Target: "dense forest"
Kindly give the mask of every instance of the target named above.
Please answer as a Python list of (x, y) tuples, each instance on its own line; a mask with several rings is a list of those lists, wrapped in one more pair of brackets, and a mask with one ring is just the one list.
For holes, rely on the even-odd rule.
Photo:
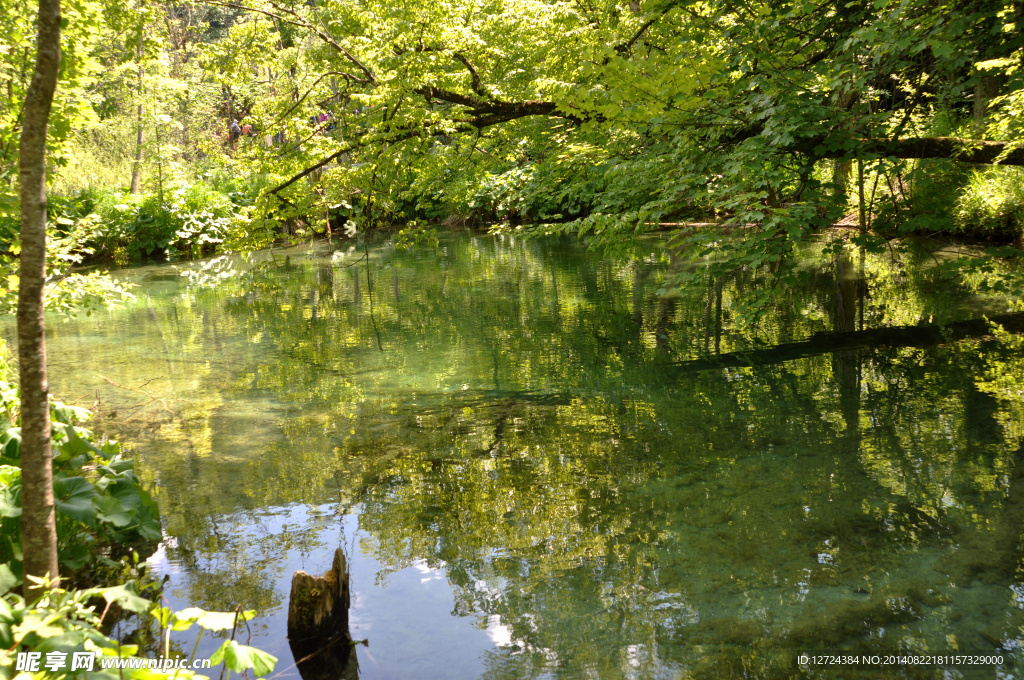
[[(380, 572), (447, 570), (458, 616), (479, 615), (501, 651), (486, 660), (487, 677), (594, 677), (789, 676), (796, 661), (776, 651), (852, 644), (878, 651), (887, 626), (906, 648), (962, 644), (940, 628), (973, 625), (969, 644), (1012, 651), (1024, 626), (1013, 609), (1004, 628), (981, 622), (1018, 584), (1023, 489), (1019, 386), (1024, 204), (1024, 1), (860, 0), (839, 3), (678, 0), (286, 1), (3, 0), (0, 36), (0, 311), (17, 315), (16, 346), (0, 343), (0, 674), (13, 677), (203, 677), (188, 667), (136, 669), (97, 665), (96, 659), (205, 658), (225, 671), (268, 677), (284, 647), (261, 651), (249, 624), (280, 605), (274, 551), (252, 534), (257, 508), (305, 507), (306, 530), (281, 513), (283, 554), (318, 550), (329, 501), (342, 518), (355, 506)], [(353, 677), (356, 651), (347, 630), (320, 648), (290, 647), (296, 665), (322, 655), (305, 680)], [(841, 606), (814, 591), (814, 624), (769, 616), (778, 583), (851, 590)], [(175, 550), (187, 607), (174, 611), (152, 562)], [(714, 672), (725, 656), (691, 656), (683, 647), (739, 645), (762, 640)], [(111, 378), (109, 341), (124, 355), (153, 350)], [(250, 458), (214, 455), (241, 449), (239, 427), (263, 447)], [(150, 392), (156, 363), (177, 381), (171, 393)], [(870, 551), (839, 568), (839, 544)], [(78, 653), (94, 660), (80, 666), (49, 659)], [(142, 402), (100, 398), (107, 385)], [(272, 435), (264, 433), (266, 414), (285, 414)], [(979, 588), (963, 602), (942, 588)], [(962, 542), (981, 556), (941, 552)], [(786, 532), (805, 521), (812, 530), (799, 540)], [(770, 562), (767, 545), (793, 545)], [(857, 466), (836, 463), (854, 450)]]
[[(62, 60), (48, 140), (53, 264), (81, 259), (122, 264), (147, 258), (184, 258), (262, 246), (288, 236), (303, 238), (397, 225), (413, 237), (430, 224), (478, 224), (537, 233), (592, 233), (607, 242), (674, 225), (701, 224), (679, 232), (699, 252), (721, 232), (742, 228), (746, 236), (733, 249), (743, 263), (781, 263), (797, 242), (839, 221), (882, 236), (944, 232), (1006, 245), (1019, 240), (1024, 219), (1019, 149), (1024, 7), (1012, 2), (943, 3), (927, 2), (711, 4), (668, 1), (624, 4), (540, 3), (393, 6), (389, 4), (86, 3), (65, 8)], [(32, 71), (35, 7), (14, 3), (4, 30), (3, 216), (8, 243), (17, 244), (16, 164), (24, 98)]]

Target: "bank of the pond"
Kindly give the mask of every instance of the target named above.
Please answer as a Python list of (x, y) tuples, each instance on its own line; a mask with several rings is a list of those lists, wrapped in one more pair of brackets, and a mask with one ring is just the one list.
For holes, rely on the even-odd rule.
[[(607, 215), (595, 196), (585, 200), (573, 188), (574, 178), (555, 179), (518, 170), (477, 179), (479, 186), (463, 189), (464, 195), (439, 196), (419, 193), (410, 185), (399, 192), (402, 198), (369, 198), (357, 190), (350, 199), (328, 205), (315, 202), (302, 206), (270, 199), (263, 193), (275, 182), (267, 174), (237, 175), (225, 167), (200, 165), (154, 190), (133, 194), (126, 188), (88, 187), (66, 195), (53, 195), (49, 208), (57, 236), (74, 243), (68, 246), (90, 263), (123, 265), (142, 262), (188, 260), (270, 244), (371, 230), (404, 231), (412, 235), (431, 229), (460, 225), (483, 229), (515, 227), (537, 233), (545, 223), (554, 231), (604, 232), (624, 220), (630, 228), (611, 240), (624, 240), (644, 231), (744, 231), (744, 226), (758, 231), (794, 206), (764, 204), (759, 212), (748, 206), (740, 211), (704, 211), (692, 206), (666, 211), (657, 221), (628, 221), (629, 206)], [(963, 169), (944, 162), (924, 162), (918, 188), (907, 187), (898, 197), (871, 193), (861, 222), (857, 193), (849, 188), (849, 200), (836, 199), (834, 230), (864, 228), (882, 240), (919, 234), (967, 243), (1020, 245), (1024, 236), (1024, 187), (1019, 168)], [(812, 226), (809, 215), (803, 236), (824, 229)], [(739, 215), (751, 215), (759, 221), (733, 223)], [(7, 226), (12, 235), (17, 233), (16, 221)], [(577, 190), (593, 191), (589, 184)]]
[[(770, 280), (765, 272), (742, 270), (662, 295), (678, 266), (661, 239), (642, 240), (627, 255), (603, 256), (570, 238), (536, 239), (441, 232), (437, 246), (397, 249), (384, 239), (364, 249), (319, 243), (247, 262), (233, 257), (126, 269), (117, 275), (138, 284), (135, 303), (94, 317), (49, 322), (53, 393), (101, 404), (101, 428), (129, 442), (165, 519), (163, 546), (150, 563), (168, 578), (169, 601), (224, 610), (239, 604), (259, 610), (252, 642), (291, 663), (283, 631), (291, 571), (324, 572), (336, 547), (344, 548), (352, 570), (353, 636), (370, 642), (357, 650), (360, 677), (532, 677), (793, 676), (799, 651), (958, 651), (1002, 656), (1001, 673), (1016, 678), (1024, 667), (1015, 531), (1021, 512), (1024, 356), (1018, 335), (994, 327), (986, 337), (914, 347), (870, 342), (744, 365), (713, 363), (832, 333), (953, 324), (1014, 311), (1013, 300), (947, 275), (936, 264), (947, 256), (924, 247), (825, 257), (817, 245), (801, 253), (802, 284), (775, 290), (767, 312), (753, 327), (739, 322), (743, 300)], [(941, 677), (947, 667), (914, 668), (920, 677)], [(681, 370), (686, 362), (707, 361), (706, 370)], [(904, 667), (878, 674), (904, 678)]]

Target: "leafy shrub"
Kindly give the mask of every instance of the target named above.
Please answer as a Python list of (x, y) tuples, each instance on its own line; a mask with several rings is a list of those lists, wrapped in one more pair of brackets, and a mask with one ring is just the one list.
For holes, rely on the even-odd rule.
[[(15, 665), (19, 652), (39, 652), (43, 661), (49, 652), (61, 652), (69, 656), (75, 652), (89, 652), (107, 660), (141, 658), (139, 645), (126, 644), (105, 635), (101, 629), (112, 607), (153, 620), (161, 630), (160, 639), (166, 640), (169, 631), (184, 631), (197, 624), (201, 629), (200, 636), (207, 631), (215, 633), (231, 630), (255, 616), (253, 611), (225, 612), (209, 612), (196, 608), (173, 612), (150, 601), (141, 595), (135, 581), (112, 587), (70, 591), (57, 588), (49, 589), (31, 603), (10, 590), (17, 582), (10, 569), (0, 564), (0, 645), (5, 651), (0, 657), (0, 678), (6, 680), (12, 677), (42, 679), (72, 678), (83, 675), (82, 670), (72, 671), (68, 663), (63, 670), (49, 670), (42, 664), (36, 673), (17, 672)], [(252, 670), (257, 677), (269, 674), (276, 664), (277, 658), (258, 649), (236, 643), (233, 633), (210, 657), (211, 667), (223, 664), (224, 670), (242, 673)], [(208, 680), (208, 676), (199, 674), (190, 668), (113, 668), (104, 670), (101, 663), (95, 663), (87, 677), (108, 680), (163, 680), (168, 678)], [(157, 651), (163, 659), (174, 659), (168, 645)], [(106, 604), (101, 615), (96, 612), (94, 602)]]
[(255, 173), (240, 175), (236, 173), (231, 173), (224, 169), (208, 171), (201, 176), (201, 180), (204, 185), (228, 197), (235, 206), (248, 206), (253, 204), (262, 190), (270, 187), (275, 184), (271, 177), (264, 173)]
[(570, 144), (560, 153), (539, 162), (513, 167), (501, 173), (484, 175), (468, 200), (468, 207), (486, 216), (519, 219), (525, 221), (543, 221), (587, 215), (602, 199), (601, 193), (607, 189), (606, 174), (610, 167), (607, 152), (587, 144)]
[[(19, 671), (15, 665), (20, 652), (60, 653), (89, 652), (107, 660), (141, 658), (139, 646), (105, 636), (102, 628), (110, 612), (134, 614), (140, 618), (140, 630), (150, 630), (154, 622), (159, 631), (149, 638), (163, 644), (149, 651), (171, 660), (170, 631), (184, 631), (196, 624), (205, 631), (233, 634), (210, 657), (211, 664), (240, 674), (252, 669), (257, 676), (270, 674), (278, 660), (272, 655), (234, 641), (234, 629), (254, 616), (254, 611), (209, 612), (193, 607), (174, 613), (147, 598), (157, 596), (152, 583), (140, 586), (134, 578), (119, 586), (71, 590), (47, 588), (31, 603), (12, 590), (23, 581), (20, 544), (21, 484), (20, 453), (21, 434), (17, 417), (18, 390), (7, 383), (0, 383), (0, 562), (0, 605), (0, 679), (31, 678), (36, 680), (77, 677), (83, 673), (67, 664), (63, 670), (49, 670), (42, 664), (37, 672)], [(87, 410), (52, 402), (55, 501), (60, 565), (73, 571), (94, 560), (138, 578), (142, 572), (116, 553), (144, 541), (155, 542), (161, 537), (157, 506), (134, 474), (132, 461), (122, 458), (119, 444), (109, 441), (97, 445), (91, 432), (77, 425), (92, 416)], [(87, 677), (121, 680), (209, 679), (189, 668), (104, 668), (98, 662)], [(96, 603), (103, 605), (102, 615), (96, 612)], [(137, 565), (139, 553), (130, 550)], [(33, 582), (44, 585), (43, 580), (30, 577)]]
[(114, 191), (104, 192), (95, 199), (94, 208), (98, 223), (94, 240), (98, 252), (109, 256), (119, 263), (163, 256), (173, 260), (182, 257), (197, 257), (214, 252), (217, 244), (222, 242), (235, 217), (235, 206), (229, 197), (203, 182), (198, 182), (167, 191), (162, 202), (158, 194), (133, 195)]
[(992, 167), (972, 172), (968, 183), (958, 198), (954, 213), (956, 227), (960, 233), (999, 239), (1019, 239), (1024, 231), (1024, 172), (1019, 168)]
[[(92, 416), (88, 410), (55, 402), (49, 405), (53, 424), (54, 476), (59, 563), (66, 569), (79, 569), (94, 560), (111, 565), (132, 546), (161, 540), (158, 508), (154, 500), (142, 487), (134, 472), (134, 462), (123, 457), (120, 444), (114, 441), (96, 442), (93, 433), (77, 425)], [(16, 413), (19, 397), (17, 388), (7, 383), (0, 383), (0, 562), (10, 562), (16, 575), (20, 577), (22, 549), (20, 543), (21, 487), (21, 438), (20, 419)]]

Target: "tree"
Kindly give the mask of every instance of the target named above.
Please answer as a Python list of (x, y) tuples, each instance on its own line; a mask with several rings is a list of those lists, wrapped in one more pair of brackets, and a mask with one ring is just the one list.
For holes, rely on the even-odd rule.
[[(20, 264), (20, 282), (17, 312), (22, 429), (22, 540), (25, 576), (57, 578), (57, 544), (52, 476), (49, 406), (45, 343), (44, 300), (46, 277), (46, 234), (47, 212), (46, 171), (47, 129), (61, 61), (61, 0), (39, 0), (35, 69), (25, 99), (20, 146), (21, 249)], [(31, 592), (33, 587), (26, 577), (26, 589)]]
[[(545, 200), (513, 211), (508, 200), (494, 200), (511, 220), (544, 225), (542, 231), (588, 231), (607, 241), (620, 240), (669, 220), (716, 221), (726, 228), (758, 226), (730, 243), (724, 268), (782, 262), (799, 242), (849, 211), (848, 196), (863, 204), (884, 193), (888, 207), (864, 206), (865, 223), (895, 232), (927, 228), (914, 219), (915, 188), (927, 185), (935, 160), (965, 164), (1021, 165), (1024, 159), (1013, 119), (1023, 82), (1011, 73), (1022, 53), (1022, 24), (1016, 4), (1003, 0), (951, 3), (935, 0), (829, 3), (707, 3), (690, 0), (654, 0), (642, 3), (469, 2), (444, 5), (417, 3), (397, 8), (389, 0), (331, 0), (315, 5), (210, 1), (245, 12), (224, 41), (207, 51), (206, 64), (251, 101), (250, 115), (262, 128), (295, 141), (284, 148), (247, 147), (233, 160), (245, 169), (278, 178), (259, 207), (263, 216), (312, 215), (356, 197), (379, 212), (418, 209), (437, 196), (454, 212), (475, 210), (489, 183), (512, 186), (512, 194)], [(972, 126), (973, 94), (984, 69), (1002, 71), (999, 93), (988, 92), (987, 115), (1006, 125)], [(689, 252), (704, 254), (721, 233), (688, 234)], [(329, 113), (338, 119), (336, 130), (320, 129), (310, 118)], [(848, 194), (843, 181), (856, 160), (859, 189)], [(877, 179), (884, 191), (862, 186)]]

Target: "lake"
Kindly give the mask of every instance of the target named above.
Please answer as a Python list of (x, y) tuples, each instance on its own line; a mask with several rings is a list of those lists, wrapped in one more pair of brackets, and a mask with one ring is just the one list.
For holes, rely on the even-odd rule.
[[(820, 242), (801, 251), (802, 284), (772, 289), (758, 316), (747, 307), (770, 278), (763, 269), (703, 280), (659, 239), (642, 240), (625, 252), (603, 254), (569, 238), (527, 240), (465, 232), (442, 233), (439, 244), (399, 250), (384, 236), (366, 247), (350, 242), (123, 270), (116, 275), (137, 285), (135, 301), (115, 310), (71, 320), (50, 317), (47, 338), (53, 395), (98, 410), (96, 428), (128, 443), (162, 511), (165, 541), (150, 560), (171, 606), (229, 610), (240, 604), (260, 614), (243, 637), (280, 658), (274, 677), (299, 678), (284, 632), (292, 571), (324, 572), (339, 546), (349, 558), (353, 596), (351, 615), (360, 678), (627, 678), (863, 676), (863, 670), (798, 666), (800, 653), (998, 655), (1000, 677), (1021, 677), (1024, 639), (1024, 350), (1021, 335), (956, 322), (1019, 311), (1015, 301), (940, 272), (950, 248), (925, 242), (879, 253), (826, 254)], [(950, 664), (872, 668), (872, 677), (949, 677)], [(996, 677), (990, 666), (956, 668), (965, 677)], [(697, 282), (677, 291), (674, 277), (689, 273)], [(204, 638), (199, 656), (221, 642)], [(195, 637), (175, 640), (188, 653)]]

